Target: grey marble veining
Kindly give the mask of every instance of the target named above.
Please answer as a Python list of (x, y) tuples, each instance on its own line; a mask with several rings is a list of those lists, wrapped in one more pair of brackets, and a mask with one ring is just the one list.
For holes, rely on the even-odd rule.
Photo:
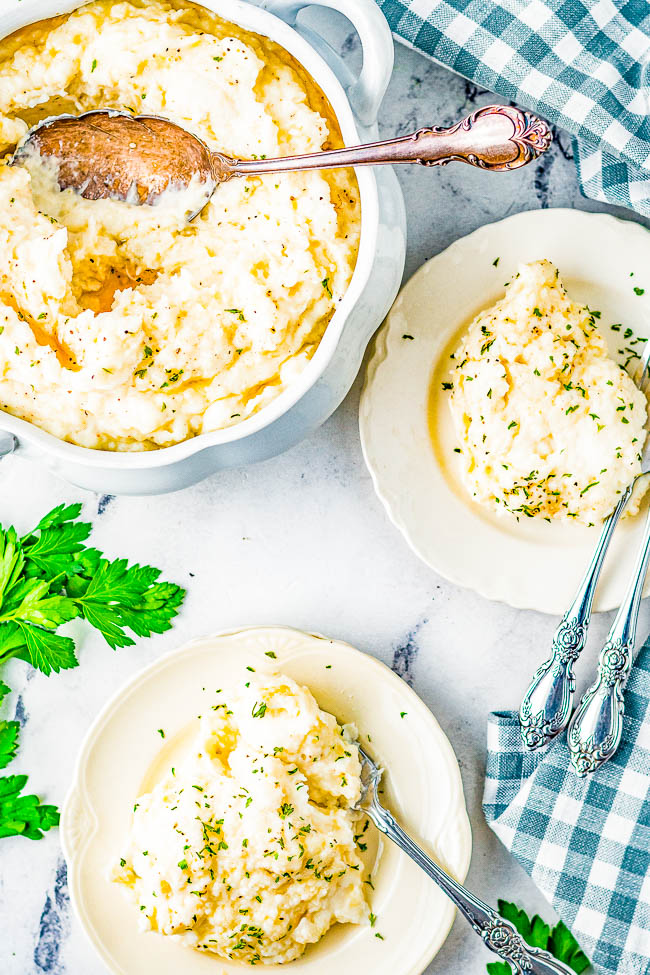
[[(486, 826), (481, 811), (487, 713), (515, 706), (530, 674), (548, 646), (557, 621), (544, 615), (514, 610), (459, 589), (422, 565), (387, 519), (373, 491), (360, 451), (357, 423), (359, 381), (343, 405), (320, 431), (285, 455), (246, 470), (226, 472), (178, 494), (150, 499), (118, 498), (79, 491), (17, 456), (1, 462), (0, 519), (26, 530), (48, 509), (60, 501), (85, 500), (85, 516), (96, 523), (92, 541), (108, 553), (160, 565), (167, 577), (187, 586), (189, 596), (174, 631), (114, 654), (95, 634), (85, 634), (80, 649), (81, 667), (48, 679), (13, 661), (3, 675), (14, 690), (8, 705), (23, 727), (19, 755), (9, 772), (30, 772), (30, 787), (51, 802), (62, 802), (81, 738), (104, 701), (137, 669), (191, 637), (247, 623), (279, 622), (343, 638), (384, 660), (423, 697), (450, 738), (459, 758), (474, 835), (474, 851), (468, 884), (490, 902), (505, 896), (551, 919), (554, 914)], [(399, 171), (409, 217), (409, 242), (406, 275), (458, 237), (485, 223), (528, 208), (568, 206), (591, 210), (607, 209), (580, 197), (568, 140), (561, 132), (551, 152), (537, 165), (507, 176), (489, 175), (459, 165), (431, 171), (409, 166)], [(0, 839), (0, 972), (4, 975), (102, 975), (104, 969), (72, 916), (57, 831), (38, 843)], [(397, 48), (394, 74), (381, 115), (382, 134), (402, 133), (426, 124), (447, 124), (493, 98), (410, 50)], [(460, 919), (426, 975), (481, 975), (491, 957)], [(358, 63), (358, 44), (344, 21), (330, 14), (316, 21), (351, 64)], [(612, 616), (595, 617), (589, 647), (580, 668), (579, 682), (585, 685)], [(644, 603), (639, 632), (647, 632), (650, 618)], [(458, 539), (470, 559), (472, 539)]]

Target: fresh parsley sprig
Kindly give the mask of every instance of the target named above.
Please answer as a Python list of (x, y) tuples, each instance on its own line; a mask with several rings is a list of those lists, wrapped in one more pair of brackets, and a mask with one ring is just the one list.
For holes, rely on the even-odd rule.
[[(59, 814), (54, 806), (41, 804), (39, 798), (34, 795), (20, 795), (28, 780), (27, 775), (11, 775), (0, 777), (0, 838), (17, 835), (22, 835), (31, 839), (41, 839), (44, 832), (57, 825), (59, 821)], [(4, 769), (14, 757), (18, 747), (20, 727), (17, 721), (0, 720), (0, 769)], [(10, 690), (6, 684), (0, 681), (0, 706)]]
[[(531, 946), (546, 950), (558, 960), (568, 965), (572, 970), (580, 975), (590, 967), (590, 962), (565, 924), (561, 921), (552, 928), (537, 915), (530, 919), (524, 911), (511, 902), (498, 900), (498, 913), (505, 919), (511, 922), (522, 937)], [(510, 965), (504, 962), (493, 962), (486, 965), (489, 975), (512, 975)]]
[[(23, 659), (47, 675), (78, 665), (73, 638), (55, 632), (63, 624), (80, 616), (100, 632), (113, 649), (135, 644), (132, 636), (144, 637), (169, 630), (186, 591), (174, 584), (159, 580), (160, 570), (147, 566), (131, 565), (124, 559), (107, 560), (98, 549), (85, 545), (92, 524), (78, 521), (82, 505), (58, 505), (39, 522), (35, 529), (21, 538), (13, 527), (0, 530), (0, 666), (13, 657)], [(27, 782), (27, 775), (0, 776), (0, 837), (19, 835), (39, 840), (45, 831), (59, 824), (57, 807), (41, 804), (38, 796), (21, 794)], [(16, 755), (20, 729), (17, 721), (0, 720), (0, 769), (5, 768)], [(0, 681), (0, 708), (9, 691), (8, 686)]]
[(0, 665), (12, 657), (24, 659), (46, 674), (73, 667), (78, 664), (73, 640), (56, 632), (59, 625), (81, 616), (100, 632), (113, 649), (135, 644), (128, 631), (143, 638), (169, 629), (186, 592), (179, 586), (159, 580), (160, 570), (147, 566), (129, 565), (125, 559), (107, 560), (97, 549), (84, 545), (92, 525), (77, 520), (81, 511), (80, 503), (67, 506), (60, 505), (43, 518), (32, 532), (19, 539), (14, 528), (0, 529)]

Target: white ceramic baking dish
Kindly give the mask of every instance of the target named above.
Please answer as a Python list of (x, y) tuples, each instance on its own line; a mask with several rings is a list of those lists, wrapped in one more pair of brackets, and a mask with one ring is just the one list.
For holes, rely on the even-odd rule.
[[(107, 493), (144, 494), (168, 492), (190, 485), (221, 469), (258, 462), (293, 446), (325, 421), (341, 402), (356, 376), (366, 345), (392, 303), (400, 283), (404, 265), (406, 229), (403, 199), (394, 173), (387, 167), (357, 170), (361, 201), (362, 223), (358, 259), (350, 286), (336, 311), (312, 360), (289, 388), (258, 413), (232, 428), (204, 434), (173, 446), (145, 452), (114, 452), (88, 449), (61, 441), (33, 425), (0, 411), (0, 455), (17, 450), (82, 487)], [(374, 0), (269, 0), (262, 0), (262, 6), (240, 0), (203, 0), (204, 6), (229, 20), (278, 42), (302, 64), (326, 94), (337, 117), (346, 145), (375, 139), (377, 113), (392, 71), (393, 47), (390, 31)], [(359, 34), (363, 51), (363, 66), (359, 76), (354, 78), (329, 45), (311, 29), (296, 22), (301, 9), (316, 5), (344, 13)], [(0, 38), (38, 20), (68, 12), (82, 5), (76, 0), (4, 0), (0, 8)]]

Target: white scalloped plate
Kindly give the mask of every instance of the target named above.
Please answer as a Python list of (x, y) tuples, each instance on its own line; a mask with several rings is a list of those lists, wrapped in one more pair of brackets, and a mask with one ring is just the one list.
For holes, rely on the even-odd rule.
[[(280, 670), (311, 689), (320, 705), (343, 722), (354, 722), (376, 758), (386, 769), (386, 802), (404, 825), (458, 880), (466, 878), (472, 843), (459, 770), (452, 748), (430, 711), (405, 683), (380, 662), (346, 644), (280, 626), (250, 628), (196, 641), (167, 654), (130, 680), (103, 709), (85, 738), (62, 816), (61, 833), (73, 906), (85, 932), (111, 972), (121, 975), (241, 975), (244, 966), (194, 952), (154, 933), (139, 934), (137, 911), (118, 886), (109, 881), (108, 872), (128, 831), (135, 797), (155, 779), (161, 751), (181, 747), (181, 739), (201, 702), (203, 690), (225, 685), (249, 665), (260, 671)], [(264, 966), (264, 972), (298, 972), (302, 975), (355, 975), (367, 969), (375, 975), (420, 975), (445, 940), (455, 916), (452, 905), (422, 871), (389, 842), (375, 843), (370, 904), (378, 918), (375, 928), (337, 925), (299, 960), (282, 966)], [(165, 728), (164, 747), (155, 729)], [(274, 661), (264, 655), (269, 649), (278, 655)], [(385, 940), (374, 937), (378, 930)]]
[[(613, 355), (621, 344), (621, 334), (608, 326), (621, 322), (640, 336), (650, 336), (650, 233), (637, 224), (604, 215), (564, 209), (528, 211), (484, 227), (457, 241), (418, 270), (402, 290), (373, 344), (360, 405), (360, 428), (363, 451), (377, 493), (394, 523), (420, 558), (449, 580), (512, 606), (556, 614), (565, 612), (594, 551), (599, 529), (498, 516), (474, 503), (463, 486), (449, 407), (440, 390), (448, 368), (448, 354), (464, 328), (478, 312), (502, 296), (505, 284), (520, 263), (547, 258), (557, 265), (570, 295), (603, 313), (600, 323)], [(605, 611), (619, 606), (632, 570), (640, 529), (638, 516), (624, 521), (617, 529), (596, 593), (595, 611)], [(646, 292), (636, 296), (635, 285)], [(650, 593), (650, 577), (643, 594)]]

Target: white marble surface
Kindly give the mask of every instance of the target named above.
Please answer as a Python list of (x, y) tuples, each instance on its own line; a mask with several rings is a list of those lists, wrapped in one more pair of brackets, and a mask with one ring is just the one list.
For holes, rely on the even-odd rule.
[[(343, 405), (317, 434), (285, 455), (248, 470), (221, 474), (179, 494), (149, 499), (98, 497), (74, 488), (16, 456), (1, 463), (0, 520), (27, 529), (56, 502), (83, 499), (85, 515), (96, 523), (92, 540), (109, 554), (149, 561), (189, 589), (182, 615), (171, 633), (115, 653), (91, 632), (83, 639), (80, 668), (48, 679), (13, 661), (3, 676), (15, 690), (8, 704), (23, 724), (22, 745), (11, 772), (30, 772), (30, 786), (49, 801), (62, 802), (71, 774), (78, 744), (100, 706), (130, 674), (165, 651), (190, 638), (240, 624), (279, 622), (343, 638), (389, 663), (422, 695), (451, 739), (460, 762), (474, 836), (474, 853), (468, 884), (486, 899), (508, 898), (553, 917), (529, 880), (487, 828), (481, 810), (487, 711), (515, 707), (529, 674), (547, 647), (556, 621), (550, 617), (512, 610), (452, 586), (419, 562), (387, 519), (374, 494), (360, 451), (357, 424), (358, 382)], [(458, 236), (517, 210), (542, 206), (598, 207), (580, 197), (567, 139), (562, 135), (544, 162), (511, 176), (488, 176), (457, 165), (438, 172), (406, 167), (399, 172), (409, 215), (408, 274)], [(0, 971), (5, 975), (100, 975), (104, 970), (71, 915), (57, 831), (38, 843), (18, 839), (0, 840)], [(430, 123), (447, 123), (488, 98), (469, 85), (413, 52), (398, 48), (393, 80), (382, 113), (382, 129), (387, 135)], [(483, 973), (490, 955), (460, 919), (426, 975)], [(326, 24), (350, 61), (358, 57), (355, 39), (346, 35), (339, 20)], [(594, 658), (609, 622), (608, 616), (596, 617), (585, 663)], [(644, 604), (640, 633), (648, 631), (648, 611)], [(471, 539), (458, 539), (472, 558)]]

